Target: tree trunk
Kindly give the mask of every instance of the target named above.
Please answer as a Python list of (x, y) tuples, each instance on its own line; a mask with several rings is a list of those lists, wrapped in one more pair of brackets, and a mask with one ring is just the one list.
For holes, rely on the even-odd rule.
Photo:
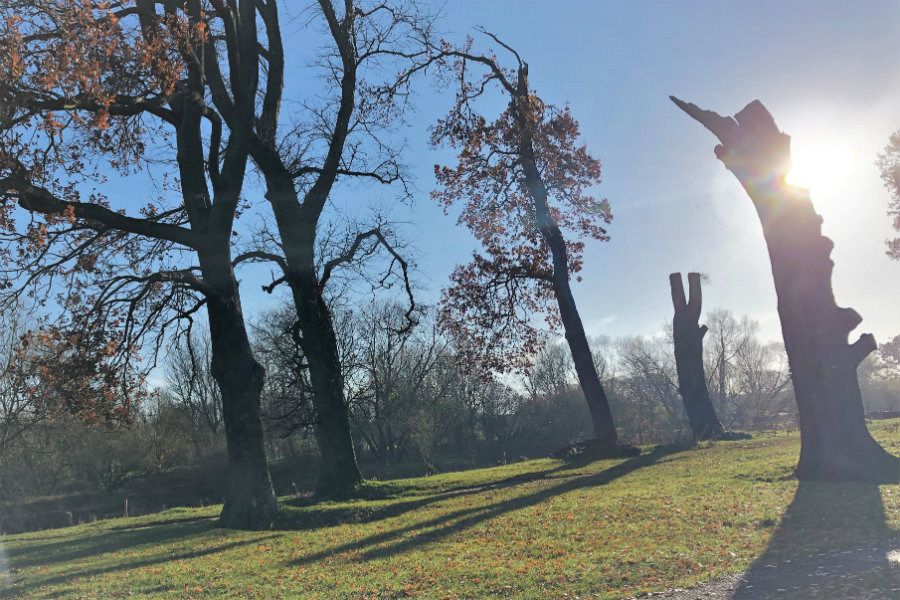
[[(570, 288), (567, 270), (560, 273), (554, 268), (554, 291), (557, 299), (566, 339), (572, 356), (576, 372), (590, 412), (596, 439), (603, 445), (615, 446), (617, 442), (617, 435), (607, 397), (599, 379), (584, 329)], [(565, 254), (565, 247), (560, 236), (559, 241)], [(566, 259), (564, 253), (561, 262), (565, 265)], [(553, 252), (555, 264), (557, 252)]]
[(239, 529), (267, 529), (272, 527), (278, 511), (277, 503), (266, 462), (261, 416), (260, 397), (263, 385), (264, 369), (253, 357), (242, 314), (237, 285), (229, 260), (222, 261), (218, 268), (205, 266), (202, 257), (200, 262), (204, 267), (204, 279), (212, 284), (220, 293), (207, 299), (212, 351), (211, 371), (221, 390), (223, 414), (230, 471), (230, 478), (219, 523), (224, 527)]
[[(529, 124), (524, 116), (528, 112), (516, 110), (516, 118), (520, 121), (521, 133), (518, 152), (524, 173), (524, 184), (534, 203), (536, 223), (540, 233), (551, 252), (553, 268), (552, 285), (559, 307), (561, 319), (579, 381), (591, 414), (596, 440), (602, 446), (616, 446), (617, 435), (607, 397), (599, 379), (584, 329), (570, 288), (568, 256), (564, 237), (549, 209), (547, 189), (537, 167)], [(528, 101), (527, 65), (523, 65), (518, 72), (517, 96), (519, 103)]]
[(316, 224), (323, 201), (317, 202), (318, 210), (300, 203), (291, 177), (274, 153), (254, 157), (266, 176), (267, 188), (266, 196), (272, 205), (284, 257), (283, 269), (284, 279), (290, 287), (299, 327), (299, 334), (295, 341), (300, 345), (308, 365), (314, 408), (316, 412), (316, 435), (321, 457), (321, 462), (317, 492), (327, 496), (347, 496), (362, 481), (352, 440), (348, 408), (344, 397), (342, 369), (331, 314), (323, 296), (323, 289), (318, 280), (315, 267)]
[(362, 479), (357, 463), (351, 435), (349, 415), (343, 392), (343, 375), (330, 313), (315, 278), (304, 277), (307, 281), (292, 286), (301, 331), (300, 344), (308, 364), (317, 421), (317, 439), (321, 455), (321, 464), (317, 489), (318, 493), (328, 496), (344, 497), (350, 495)]
[(695, 440), (705, 440), (719, 437), (724, 433), (709, 396), (703, 363), (703, 338), (708, 329), (706, 325), (700, 326), (699, 320), (702, 304), (700, 277), (699, 273), (688, 273), (689, 291), (689, 298), (687, 302), (680, 273), (672, 273), (669, 278), (674, 309), (673, 328), (674, 349), (679, 389)]
[(871, 334), (862, 334), (856, 342), (848, 345), (847, 336), (862, 320), (851, 308), (839, 308), (835, 302), (831, 282), (833, 263), (829, 256), (834, 243), (821, 234), (822, 218), (815, 212), (807, 189), (785, 184), (784, 177), (790, 169), (790, 138), (779, 131), (770, 114), (758, 100), (753, 102), (731, 119), (672, 98), (678, 105), (714, 133), (723, 144), (716, 147), (716, 154), (740, 181), (753, 202), (762, 224), (770, 258), (778, 301), (778, 310), (798, 407), (802, 447), (796, 475), (803, 479), (846, 480), (897, 480), (900, 475), (900, 461), (877, 444), (866, 428), (857, 374), (858, 364), (877, 347)]

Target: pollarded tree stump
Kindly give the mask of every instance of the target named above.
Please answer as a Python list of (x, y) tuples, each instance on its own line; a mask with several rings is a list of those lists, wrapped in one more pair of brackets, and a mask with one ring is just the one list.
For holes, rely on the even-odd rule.
[(723, 430), (710, 399), (703, 366), (703, 349), (702, 340), (708, 329), (706, 325), (700, 326), (699, 321), (702, 304), (702, 296), (699, 273), (688, 273), (689, 295), (686, 299), (680, 273), (672, 273), (669, 278), (674, 309), (673, 328), (673, 339), (679, 390), (695, 441), (722, 437)]
[(778, 310), (798, 408), (801, 437), (801, 454), (795, 474), (802, 479), (896, 481), (900, 478), (900, 460), (880, 447), (871, 436), (866, 427), (857, 374), (858, 364), (877, 347), (871, 334), (863, 334), (850, 345), (847, 336), (862, 320), (855, 310), (836, 306), (831, 281), (833, 265), (830, 254), (834, 243), (821, 234), (822, 219), (815, 211), (807, 189), (786, 184), (783, 178), (791, 168), (790, 137), (779, 131), (767, 109), (758, 101), (751, 102), (732, 119), (671, 97), (677, 105), (715, 134), (722, 144), (715, 147), (715, 154), (737, 178), (749, 195), (758, 213), (768, 248), (778, 302)]

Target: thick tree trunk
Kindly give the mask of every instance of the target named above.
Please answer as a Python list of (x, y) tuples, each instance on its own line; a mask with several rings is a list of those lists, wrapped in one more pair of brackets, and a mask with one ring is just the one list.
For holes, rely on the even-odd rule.
[(353, 446), (348, 409), (344, 397), (342, 369), (332, 319), (316, 274), (314, 256), (317, 216), (308, 216), (310, 211), (298, 202), (292, 179), (281, 167), (269, 165), (267, 180), (268, 186), (267, 197), (272, 204), (285, 258), (284, 276), (291, 290), (300, 332), (298, 340), (308, 366), (317, 421), (316, 435), (321, 456), (321, 463), (317, 492), (327, 496), (347, 496), (362, 481)]
[(314, 392), (313, 397), (317, 421), (317, 440), (321, 455), (321, 464), (317, 490), (321, 495), (342, 497), (350, 495), (362, 479), (357, 463), (351, 435), (349, 414), (343, 393), (343, 375), (330, 313), (314, 276), (307, 276), (292, 285), (301, 333), (300, 344), (309, 366), (310, 379)]
[(689, 299), (686, 298), (680, 273), (671, 273), (669, 280), (674, 308), (673, 329), (674, 351), (679, 389), (692, 431), (695, 440), (705, 440), (722, 436), (723, 429), (717, 417), (709, 395), (703, 364), (703, 338), (708, 329), (706, 325), (699, 326), (699, 318), (702, 306), (702, 299), (699, 273), (688, 273), (689, 291)]
[(267, 465), (260, 411), (260, 400), (265, 370), (253, 357), (242, 314), (237, 284), (229, 261), (224, 259), (218, 266), (204, 268), (204, 279), (215, 287), (219, 293), (207, 298), (212, 350), (211, 371), (221, 390), (230, 475), (223, 508), (219, 521), (223, 527), (242, 529), (264, 529), (271, 528), (277, 515), (278, 508)]
[(822, 219), (814, 210), (808, 190), (785, 184), (784, 177), (790, 169), (790, 138), (779, 131), (770, 114), (760, 102), (754, 101), (731, 119), (672, 98), (678, 105), (714, 133), (723, 144), (716, 147), (716, 154), (740, 181), (757, 209), (767, 243), (778, 301), (778, 309), (798, 407), (802, 446), (796, 476), (805, 479), (848, 480), (897, 480), (900, 475), (900, 462), (877, 444), (866, 428), (857, 374), (858, 364), (877, 347), (872, 334), (862, 334), (856, 342), (848, 345), (847, 336), (862, 320), (851, 308), (839, 308), (835, 303), (831, 282), (833, 263), (829, 256), (834, 243), (821, 234)]

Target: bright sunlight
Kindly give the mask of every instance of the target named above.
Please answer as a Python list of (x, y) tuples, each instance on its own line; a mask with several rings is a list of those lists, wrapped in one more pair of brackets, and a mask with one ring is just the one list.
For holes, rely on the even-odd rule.
[(814, 196), (818, 193), (828, 193), (841, 185), (851, 173), (855, 162), (854, 152), (850, 148), (841, 145), (819, 145), (807, 147), (799, 147), (792, 151), (793, 168), (785, 178), (786, 183), (810, 189)]

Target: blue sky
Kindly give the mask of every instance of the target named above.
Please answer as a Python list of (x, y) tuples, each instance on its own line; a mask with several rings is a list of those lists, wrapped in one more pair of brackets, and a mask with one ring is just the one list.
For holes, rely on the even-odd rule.
[[(676, 108), (667, 97), (672, 94), (730, 115), (757, 97), (766, 104), (783, 130), (792, 136), (794, 147), (840, 144), (849, 147), (855, 155), (854, 166), (843, 186), (826, 192), (814, 188), (813, 201), (825, 220), (822, 230), (834, 240), (834, 284), (837, 303), (854, 307), (865, 318), (861, 328), (883, 341), (900, 332), (900, 265), (885, 258), (883, 240), (891, 232), (885, 212), (888, 196), (872, 163), (892, 132), (900, 127), (900, 4), (892, 2), (830, 2), (794, 1), (783, 2), (453, 2), (446, 5), (447, 27), (462, 36), (476, 23), (497, 34), (529, 62), (531, 83), (547, 102), (568, 103), (581, 125), (584, 141), (603, 165), (603, 183), (598, 192), (609, 200), (614, 214), (610, 242), (590, 244), (585, 256), (584, 281), (574, 289), (589, 335), (649, 335), (659, 331), (672, 312), (667, 279), (669, 272), (697, 270), (710, 275), (705, 288), (705, 308), (721, 307), (759, 319), (765, 337), (780, 339), (773, 284), (758, 217), (741, 187), (713, 155), (714, 137)], [(466, 259), (461, 232), (423, 197), (415, 214), (419, 227), (420, 267), (437, 288), (443, 284), (454, 262)], [(431, 164), (422, 159), (420, 186), (429, 181)], [(428, 109), (447, 103), (445, 99), (429, 99)], [(421, 110), (418, 118), (430, 118), (429, 110)]]
[[(758, 319), (764, 339), (780, 340), (775, 297), (768, 259), (757, 215), (740, 185), (713, 155), (714, 137), (670, 103), (670, 94), (729, 115), (758, 98), (769, 108), (781, 129), (792, 136), (795, 150), (824, 144), (848, 147), (856, 158), (845, 182), (825, 190), (813, 188), (813, 201), (824, 220), (823, 232), (834, 240), (834, 288), (838, 305), (854, 307), (865, 319), (858, 331), (872, 331), (880, 343), (900, 333), (900, 265), (885, 258), (883, 241), (891, 232), (886, 212), (888, 197), (872, 164), (891, 132), (900, 128), (900, 3), (883, 1), (690, 1), (664, 2), (455, 0), (444, 5), (441, 27), (450, 41), (462, 41), (467, 33), (476, 37), (476, 50), (492, 46), (473, 29), (479, 24), (513, 46), (530, 65), (530, 82), (548, 103), (569, 104), (591, 153), (603, 162), (603, 182), (597, 193), (610, 201), (614, 217), (610, 243), (590, 242), (585, 254), (583, 280), (574, 291), (589, 336), (655, 335), (672, 316), (667, 274), (697, 270), (710, 276), (704, 287), (704, 310), (720, 307)], [(434, 162), (451, 163), (453, 154), (427, 147), (428, 127), (450, 107), (452, 91), (437, 91), (422, 81), (408, 128), (397, 132), (408, 139), (407, 161), (419, 192), (412, 208), (397, 204), (391, 212), (415, 247), (421, 301), (434, 302), (456, 263), (467, 261), (476, 245), (471, 236), (428, 200)], [(255, 284), (241, 288), (250, 313), (267, 302)], [(336, 195), (334, 202), (348, 210), (365, 210), (358, 191)], [(390, 191), (373, 190), (385, 207), (392, 204)], [(288, 81), (286, 91), (303, 88), (299, 80)]]

